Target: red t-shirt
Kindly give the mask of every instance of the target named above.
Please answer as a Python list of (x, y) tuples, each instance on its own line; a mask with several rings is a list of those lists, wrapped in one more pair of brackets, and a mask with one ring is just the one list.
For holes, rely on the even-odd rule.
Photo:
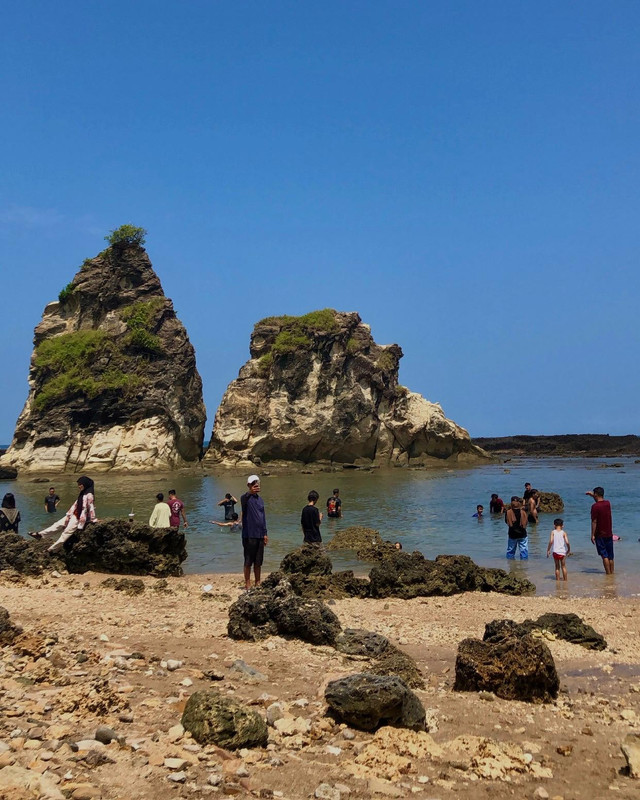
[(591, 519), (596, 521), (595, 537), (608, 538), (612, 537), (612, 525), (611, 506), (609, 501), (605, 500), (601, 500), (594, 503), (591, 507)]

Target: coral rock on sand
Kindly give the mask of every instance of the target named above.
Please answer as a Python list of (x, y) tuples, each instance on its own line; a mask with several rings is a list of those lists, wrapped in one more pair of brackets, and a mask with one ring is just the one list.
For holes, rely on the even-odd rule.
[(549, 702), (558, 696), (559, 681), (552, 654), (544, 643), (527, 634), (521, 637), (507, 636), (496, 641), (485, 641), (469, 638), (459, 643), (455, 667), (454, 691), (488, 691), (503, 699), (536, 702)]
[(181, 721), (184, 728), (191, 733), (195, 740), (201, 744), (214, 744), (227, 749), (234, 749), (266, 746), (268, 738), (267, 723), (260, 714), (247, 708), (236, 700), (222, 695), (214, 690), (205, 690), (192, 693), (186, 704)]
[(154, 575), (160, 577), (182, 575), (181, 563), (186, 559), (185, 535), (178, 529), (157, 529), (142, 525), (130, 525), (127, 521), (114, 519), (87, 525), (83, 531), (68, 540), (63, 549), (52, 557), (47, 551), (54, 538), (42, 540), (27, 540), (19, 535), (8, 533), (0, 537), (0, 569), (12, 568), (21, 573), (29, 575), (37, 575), (53, 564), (64, 566), (70, 573), (81, 573), (89, 571), (136, 575)]
[(364, 730), (374, 730), (383, 725), (389, 725), (409, 728), (413, 730), (426, 730), (426, 712), (419, 699), (402, 679), (396, 676), (382, 676), (369, 673), (360, 673), (329, 682), (325, 691), (325, 699), (332, 714), (352, 726)]
[(308, 600), (293, 594), (289, 582), (283, 579), (276, 587), (264, 586), (244, 593), (229, 609), (228, 635), (232, 638), (254, 641), (278, 634), (285, 637), (296, 638), (318, 645), (333, 645), (341, 629), (339, 620), (331, 610), (318, 600)]
[(511, 620), (494, 620), (486, 625), (483, 640), (495, 640), (510, 635), (522, 636), (530, 633), (534, 630), (547, 630), (559, 639), (574, 643), (591, 650), (604, 650), (607, 646), (606, 639), (591, 626), (587, 624), (576, 614), (546, 613), (534, 620), (527, 619), (522, 623), (517, 623)]

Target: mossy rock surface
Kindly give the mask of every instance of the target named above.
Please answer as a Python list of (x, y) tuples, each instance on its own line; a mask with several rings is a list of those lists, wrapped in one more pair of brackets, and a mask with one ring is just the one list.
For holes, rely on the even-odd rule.
[(188, 700), (183, 713), (181, 722), (185, 730), (189, 731), (197, 742), (202, 745), (213, 744), (232, 750), (243, 748), (262, 747), (266, 746), (268, 739), (267, 725), (262, 716), (255, 711), (249, 709), (234, 699), (222, 695), (213, 689), (194, 692)]

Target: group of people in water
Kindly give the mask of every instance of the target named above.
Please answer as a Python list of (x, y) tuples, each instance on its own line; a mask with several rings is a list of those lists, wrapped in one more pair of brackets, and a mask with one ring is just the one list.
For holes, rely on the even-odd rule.
[[(250, 587), (250, 575), (253, 568), (256, 586), (259, 582), (265, 547), (268, 541), (264, 503), (260, 495), (260, 477), (252, 474), (247, 481), (247, 492), (238, 500), (230, 492), (216, 504), (224, 509), (224, 522), (211, 520), (212, 524), (242, 533), (245, 586)], [(517, 553), (523, 561), (529, 558), (527, 524), (538, 524), (541, 494), (527, 482), (522, 497), (513, 495), (508, 505), (495, 493), (491, 494), (489, 506), (490, 514), (502, 514), (508, 529), (507, 559), (514, 560)], [(74, 535), (80, 534), (88, 523), (96, 522), (94, 481), (86, 475), (77, 480), (78, 496), (62, 518), (41, 530), (27, 532), (36, 540), (59, 535), (46, 551), (53, 554), (61, 550)], [(604, 499), (604, 488), (596, 487), (585, 493), (594, 500), (591, 509), (591, 540), (603, 562), (605, 573), (614, 573), (613, 542), (621, 538), (613, 534), (610, 502)], [(167, 501), (162, 493), (158, 493), (148, 524), (155, 528), (188, 527), (184, 504), (178, 497), (175, 489), (169, 489)], [(567, 580), (566, 558), (571, 555), (571, 546), (561, 518), (556, 518), (547, 544), (547, 557), (553, 555), (557, 580)], [(300, 521), (304, 543), (317, 544), (322, 543), (321, 528), (323, 514), (317, 506), (320, 496), (316, 490), (308, 492), (307, 504), (302, 509)], [(13, 493), (5, 493), (0, 508), (0, 532), (18, 532), (20, 517)], [(337, 487), (326, 501), (327, 518), (342, 518), (340, 491)], [(61, 500), (52, 485), (44, 499), (45, 511), (54, 514)], [(482, 520), (485, 507), (479, 503), (473, 516)], [(241, 507), (241, 515), (234, 511), (239, 502)], [(134, 516), (133, 511), (128, 517), (132, 523)], [(403, 549), (398, 541), (396, 549)]]
[[(522, 561), (529, 558), (527, 524), (538, 524), (541, 494), (527, 482), (522, 497), (513, 495), (509, 506), (495, 493), (491, 494), (489, 507), (492, 514), (503, 514), (508, 530), (507, 559), (514, 560), (517, 552)], [(613, 542), (621, 538), (613, 534), (611, 508), (610, 502), (604, 499), (604, 488), (596, 487), (592, 490), (585, 493), (594, 499), (591, 509), (591, 540), (603, 562), (603, 566), (606, 574), (614, 574), (614, 559)], [(550, 534), (546, 553), (547, 557), (553, 554), (556, 580), (567, 580), (566, 558), (572, 554), (568, 534), (564, 530), (564, 520), (557, 517), (554, 521), (554, 527)], [(484, 506), (479, 504), (473, 517), (482, 519), (484, 512)]]

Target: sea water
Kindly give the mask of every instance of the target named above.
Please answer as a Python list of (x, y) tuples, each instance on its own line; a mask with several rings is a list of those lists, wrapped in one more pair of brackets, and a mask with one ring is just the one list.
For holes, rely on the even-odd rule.
[[(467, 554), (480, 565), (503, 568), (534, 581), (539, 594), (563, 593), (572, 596), (630, 596), (640, 593), (640, 511), (638, 486), (640, 467), (633, 458), (583, 459), (523, 459), (465, 469), (340, 471), (331, 473), (276, 475), (262, 477), (262, 495), (265, 503), (269, 535), (264, 570), (275, 570), (286, 553), (301, 543), (300, 513), (311, 488), (320, 492), (319, 506), (322, 511), (333, 489), (340, 488), (344, 517), (336, 520), (324, 518), (321, 528), (324, 543), (337, 531), (354, 525), (376, 528), (385, 540), (400, 541), (405, 551), (420, 550), (428, 559), (440, 554)], [(244, 476), (131, 475), (96, 474), (96, 508), (98, 517), (126, 517), (133, 511), (136, 522), (147, 522), (158, 492), (175, 488), (184, 505), (188, 521), (185, 572), (207, 575), (242, 571), (241, 535), (211, 524), (210, 520), (223, 521), (223, 509), (216, 504), (230, 491), (237, 499), (246, 489)], [(507, 529), (502, 516), (488, 514), (490, 494), (496, 492), (507, 503), (512, 495), (522, 495), (526, 480), (539, 490), (559, 492), (565, 502), (564, 519), (573, 554), (567, 561), (569, 584), (555, 586), (553, 558), (546, 559), (546, 549), (555, 514), (541, 515), (538, 526), (529, 525), (529, 561), (506, 561)], [(77, 495), (76, 476), (62, 475), (48, 481), (29, 479), (0, 483), (0, 495), (12, 490), (22, 515), (21, 532), (44, 527), (64, 514)], [(592, 500), (584, 494), (600, 484), (613, 508), (614, 532), (623, 538), (615, 544), (615, 576), (606, 576), (590, 539), (590, 508)], [(351, 569), (365, 575), (370, 567), (348, 552), (330, 552), (335, 569)], [(50, 484), (60, 496), (59, 515), (46, 514), (43, 500)], [(485, 505), (485, 517), (479, 520), (473, 517), (477, 503)]]

